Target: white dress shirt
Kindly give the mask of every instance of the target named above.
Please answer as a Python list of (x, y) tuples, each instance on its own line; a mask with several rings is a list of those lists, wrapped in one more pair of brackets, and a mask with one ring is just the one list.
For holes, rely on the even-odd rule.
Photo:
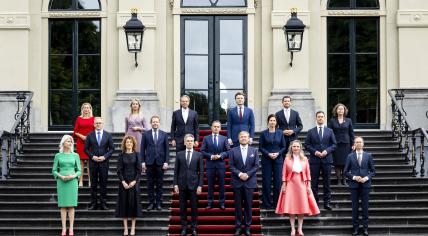
[(181, 110), (183, 119), (186, 124), (187, 122), (189, 112), (189, 108), (186, 109), (182, 108)]
[(302, 165), (300, 160), (300, 156), (298, 155), (293, 155), (293, 160), (294, 160), (293, 162), (292, 171), (296, 173), (298, 173), (302, 172)]

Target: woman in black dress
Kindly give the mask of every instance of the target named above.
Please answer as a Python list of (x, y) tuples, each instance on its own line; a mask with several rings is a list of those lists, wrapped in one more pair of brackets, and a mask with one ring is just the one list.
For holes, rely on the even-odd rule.
[(340, 184), (344, 185), (346, 184), (345, 179), (346, 179), (343, 174), (343, 170), (347, 157), (352, 150), (352, 146), (354, 142), (354, 133), (353, 129), (352, 120), (346, 117), (348, 110), (344, 104), (339, 103), (332, 109), (333, 117), (329, 122), (327, 126), (333, 130), (337, 143), (336, 149), (333, 154), (333, 163), (335, 167), (335, 172), (339, 186)]
[(136, 218), (142, 216), (142, 211), (140, 201), (140, 189), (139, 182), (142, 169), (138, 154), (136, 151), (136, 139), (131, 136), (125, 136), (122, 141), (122, 152), (119, 154), (117, 164), (117, 173), (120, 180), (118, 195), (118, 200), (116, 210), (116, 217), (123, 218), (124, 231), (124, 235), (128, 235), (128, 218), (131, 218), (132, 225), (130, 235), (135, 235), (135, 230)]

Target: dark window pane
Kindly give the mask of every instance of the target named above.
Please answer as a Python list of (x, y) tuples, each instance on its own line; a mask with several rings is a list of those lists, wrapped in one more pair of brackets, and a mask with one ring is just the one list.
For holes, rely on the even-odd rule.
[(50, 88), (53, 89), (71, 89), (72, 87), (72, 56), (51, 56), (50, 59), (50, 69), (49, 73), (50, 77)]
[(378, 107), (379, 103), (378, 98), (378, 93), (377, 89), (375, 90), (364, 90), (360, 89), (362, 90), (357, 90), (357, 100), (356, 105), (357, 113), (356, 115), (357, 119), (356, 123), (379, 123), (378, 119), (379, 115), (378, 113), (379, 109)]
[(78, 93), (77, 100), (78, 98), (76, 109), (77, 109), (76, 114), (80, 114), (80, 107), (83, 103), (87, 102), (91, 104), (93, 109), (93, 115), (96, 116), (100, 116), (101, 114), (101, 95), (99, 90), (94, 90), (90, 91), (79, 91)]
[(351, 6), (351, 0), (329, 0), (328, 7), (329, 8), (350, 8)]
[(100, 46), (101, 42), (100, 31), (100, 21), (98, 20), (79, 20), (78, 25), (78, 40), (79, 54), (96, 53), (100, 53)]
[(100, 57), (98, 56), (79, 56), (78, 61), (79, 59), (78, 76), (78, 88), (81, 89), (99, 89), (100, 87)]
[[(350, 103), (351, 99), (350, 101), (351, 94), (350, 89), (340, 89), (342, 90), (336, 89), (329, 89), (328, 92), (328, 101), (327, 116), (331, 118), (332, 114), (331, 112), (336, 104), (341, 103), (345, 105), (349, 109), (351, 108)], [(350, 112), (348, 112), (348, 117), (350, 114)]]
[(208, 91), (190, 91), (188, 90), (184, 92), (190, 97), (190, 101), (189, 108), (193, 109), (194, 110), (198, 113), (199, 123), (200, 124), (207, 124), (209, 123), (208, 104)]
[(51, 90), (49, 97), (49, 106), (50, 104), (49, 115), (50, 125), (73, 125), (72, 108), (72, 92), (70, 91), (56, 91), (52, 92)]
[(246, 1), (244, 0), (218, 0), (217, 5), (218, 6), (246, 6)]
[(222, 90), (224, 89), (220, 90), (220, 102), (219, 107), (215, 107), (214, 109), (219, 109), (220, 111), (220, 120), (224, 125), (227, 121), (227, 110), (232, 107), (234, 107), (236, 106), (235, 99), (235, 94), (238, 92), (243, 92), (243, 90)]
[(100, 10), (101, 8), (98, 0), (78, 0), (77, 4), (77, 8), (79, 9), (94, 10)]
[(207, 20), (201, 21), (203, 20), (186, 20), (185, 23), (185, 53), (188, 54), (208, 54), (208, 22)]
[(73, 7), (72, 0), (51, 0), (49, 7), (50, 10), (69, 10), (73, 9)]
[(355, 20), (356, 29), (355, 36), (356, 52), (377, 52), (378, 50), (378, 18), (363, 18)]
[(185, 89), (207, 89), (208, 87), (208, 56), (185, 56)]
[(336, 18), (330, 17), (332, 18), (328, 18), (327, 25), (327, 36), (328, 52), (331, 53), (348, 52), (350, 51), (349, 40), (349, 31), (350, 19), (348, 18)]
[(53, 20), (51, 21), (50, 44), (50, 53), (53, 54), (72, 54), (73, 39), (73, 31), (74, 25), (73, 21), (69, 20)]
[(243, 31), (242, 29), (243, 25), (243, 21), (241, 20), (220, 20), (220, 53), (242, 53), (243, 51)]
[(379, 0), (355, 0), (356, 4), (356, 7), (359, 8), (377, 8), (377, 9), (379, 8), (378, 1)]
[(244, 77), (243, 72), (244, 67), (243, 66), (243, 55), (220, 55), (220, 89), (239, 89), (243, 88), (243, 81)]
[(356, 82), (357, 88), (371, 88), (378, 87), (378, 82), (379, 78), (378, 73), (378, 54), (372, 55), (362, 54), (364, 55), (356, 55)]
[(205, 6), (209, 7), (211, 6), (211, 2), (208, 0), (182, 0), (182, 5), (183, 7), (190, 6)]
[(350, 56), (347, 54), (339, 54), (341, 55), (331, 54), (333, 55), (328, 55), (328, 84), (329, 88), (349, 88), (350, 86)]

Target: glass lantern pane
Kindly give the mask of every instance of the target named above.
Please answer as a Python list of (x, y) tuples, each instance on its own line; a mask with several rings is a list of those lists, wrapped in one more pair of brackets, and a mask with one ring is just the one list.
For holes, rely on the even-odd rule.
[(140, 33), (128, 33), (128, 38), (127, 36), (128, 42), (129, 50), (138, 51), (142, 50), (141, 49), (141, 44), (142, 34)]
[(296, 51), (300, 50), (302, 41), (302, 32), (289, 32), (287, 33), (288, 41), (288, 49), (291, 51)]

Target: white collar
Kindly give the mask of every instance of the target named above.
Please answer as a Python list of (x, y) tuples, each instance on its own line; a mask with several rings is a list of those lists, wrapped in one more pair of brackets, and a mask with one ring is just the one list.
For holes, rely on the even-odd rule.
[(243, 149), (243, 148), (248, 149), (248, 145), (245, 146), (241, 145), (240, 144), (240, 148)]

